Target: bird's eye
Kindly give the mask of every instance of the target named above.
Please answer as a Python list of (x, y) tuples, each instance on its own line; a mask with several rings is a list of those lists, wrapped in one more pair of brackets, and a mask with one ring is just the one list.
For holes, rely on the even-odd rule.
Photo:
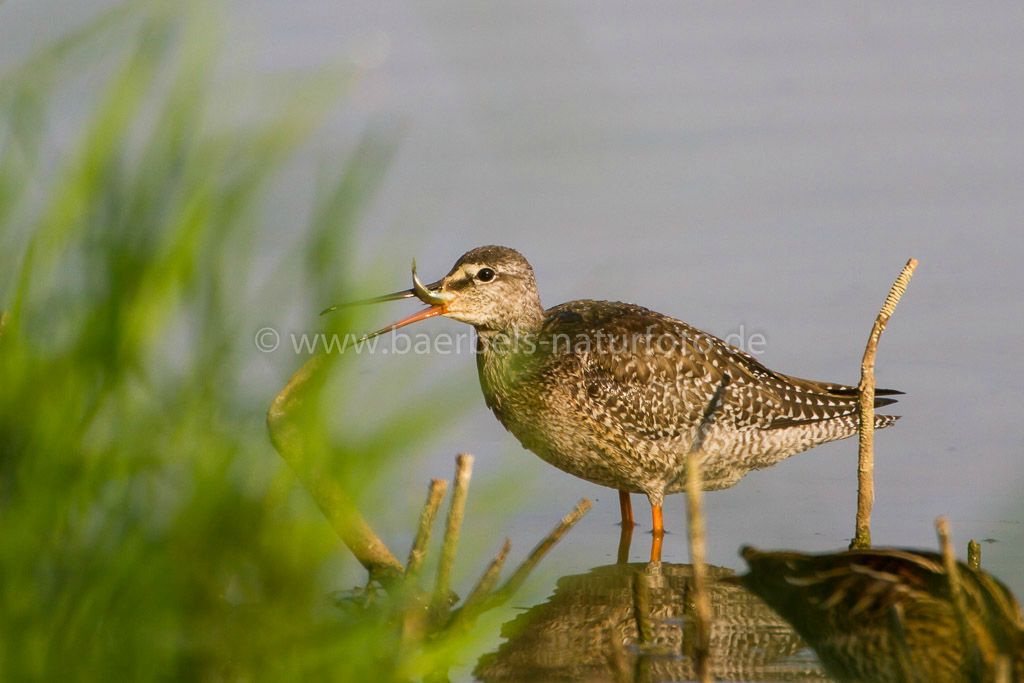
[(482, 282), (488, 282), (494, 279), (496, 273), (491, 269), (486, 267), (479, 270), (476, 274), (476, 278)]

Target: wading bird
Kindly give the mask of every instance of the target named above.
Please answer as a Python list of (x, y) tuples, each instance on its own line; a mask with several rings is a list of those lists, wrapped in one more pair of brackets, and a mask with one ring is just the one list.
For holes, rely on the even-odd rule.
[[(633, 304), (582, 299), (543, 309), (532, 267), (522, 255), (509, 247), (485, 246), (466, 252), (443, 278), (426, 286), (419, 279), (413, 262), (413, 288), (354, 303), (374, 303), (416, 297), (429, 307), (367, 336), (373, 337), (434, 316), (445, 316), (474, 326), (477, 334), (477, 367), (486, 404), (524, 447), (560, 469), (594, 483), (619, 490), (623, 526), (634, 524), (629, 493), (644, 493), (651, 503), (655, 541), (652, 556), (660, 554), (663, 496), (684, 490), (688, 453), (699, 457), (706, 491), (730, 487), (750, 470), (763, 468), (819, 444), (852, 436), (858, 429), (857, 387), (800, 379), (772, 371), (745, 352), (683, 322)], [(877, 390), (876, 407), (894, 403), (891, 390)], [(876, 416), (875, 428), (890, 426), (898, 416)]]

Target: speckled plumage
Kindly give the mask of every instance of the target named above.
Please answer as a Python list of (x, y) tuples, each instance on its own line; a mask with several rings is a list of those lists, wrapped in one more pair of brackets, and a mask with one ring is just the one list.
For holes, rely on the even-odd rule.
[[(632, 304), (586, 300), (570, 302), (545, 310), (541, 307), (532, 269), (519, 253), (505, 247), (482, 247), (466, 253), (438, 286), (456, 296), (445, 315), (471, 323), (477, 328), (479, 380), (488, 406), (522, 445), (558, 468), (599, 485), (646, 494), (653, 505), (661, 505), (664, 495), (684, 490), (686, 455), (692, 450), (700, 453), (706, 490), (730, 487), (750, 470), (762, 468), (817, 445), (857, 433), (857, 388), (801, 379), (774, 372), (743, 351), (678, 320)], [(473, 275), (485, 267), (497, 273), (490, 282), (479, 282)], [(896, 416), (877, 416), (876, 428), (891, 426)], [(891, 403), (893, 399), (878, 398), (877, 405)]]

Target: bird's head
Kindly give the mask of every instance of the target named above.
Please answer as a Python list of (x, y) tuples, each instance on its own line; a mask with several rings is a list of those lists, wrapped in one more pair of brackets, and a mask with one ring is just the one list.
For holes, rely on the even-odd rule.
[(427, 304), (427, 308), (373, 333), (369, 337), (385, 333), (427, 318), (441, 315), (472, 325), (480, 332), (512, 333), (532, 330), (541, 324), (543, 313), (532, 268), (521, 254), (510, 248), (498, 246), (485, 246), (471, 250), (458, 259), (448, 274), (439, 280), (429, 284), (422, 283), (417, 274), (414, 260), (412, 270), (413, 288), (373, 298), (327, 308), (324, 314), (346, 305), (374, 303), (415, 297)]

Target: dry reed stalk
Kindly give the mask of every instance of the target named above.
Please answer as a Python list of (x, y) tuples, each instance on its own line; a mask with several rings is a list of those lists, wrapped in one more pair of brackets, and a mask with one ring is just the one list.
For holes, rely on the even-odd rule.
[(532, 570), (551, 549), (586, 513), (592, 507), (592, 502), (585, 498), (579, 501), (571, 512), (566, 515), (546, 537), (533, 548), (529, 554), (506, 581), (488, 600), (488, 605), (499, 603), (512, 595), (526, 579)]
[(1002, 655), (997, 658), (994, 683), (1012, 683), (1012, 675), (1013, 663), (1010, 657), (1006, 655)]
[(871, 330), (861, 364), (861, 377), (859, 385), (859, 426), (858, 493), (855, 535), (850, 545), (851, 549), (865, 549), (871, 547), (870, 521), (874, 498), (873, 467), (873, 450), (875, 383), (874, 371), (878, 342), (909, 282), (918, 263), (916, 259), (910, 258), (891, 287)]
[(454, 490), (449, 510), (435, 585), (433, 604), (434, 609), (442, 609), (449, 598), (451, 576), (465, 513), (465, 508), (474, 459), (472, 455), (462, 453), (457, 456)]
[(960, 581), (960, 577), (956, 559), (951, 540), (948, 520), (943, 515), (935, 519), (935, 525), (939, 541), (944, 568), (949, 585), (950, 595), (958, 625), (960, 638), (965, 650), (969, 648), (972, 641), (968, 624), (966, 602)]
[(980, 570), (981, 564), (981, 546), (975, 539), (970, 539), (968, 545), (968, 566), (976, 570)]
[(687, 503), (687, 533), (692, 569), (692, 581), (694, 598), (695, 642), (693, 646), (696, 673), (699, 683), (710, 683), (712, 679), (710, 660), (711, 607), (707, 587), (705, 527), (702, 504), (703, 477), (699, 457), (707, 434), (715, 422), (717, 413), (722, 408), (724, 392), (731, 380), (729, 375), (725, 373), (705, 411), (686, 459), (686, 479), (685, 488)]
[(694, 646), (697, 679), (702, 683), (709, 683), (713, 680), (710, 662), (710, 647), (711, 607), (707, 586), (705, 527), (702, 506), (702, 476), (698, 453), (692, 452), (687, 455), (686, 480), (686, 492), (688, 516), (688, 536), (691, 562), (693, 566), (692, 580), (694, 593), (694, 606), (696, 642)]
[(463, 623), (475, 617), (482, 609), (497, 583), (503, 566), (511, 549), (511, 540), (506, 538), (502, 547), (491, 561), (483, 574), (464, 601), (462, 605), (452, 619), (453, 624)]
[(432, 479), (428, 491), (428, 496), (420, 515), (417, 532), (408, 557), (406, 572), (408, 577), (414, 577), (419, 571), (425, 559), (434, 521), (447, 490), (448, 481), (440, 479)]

